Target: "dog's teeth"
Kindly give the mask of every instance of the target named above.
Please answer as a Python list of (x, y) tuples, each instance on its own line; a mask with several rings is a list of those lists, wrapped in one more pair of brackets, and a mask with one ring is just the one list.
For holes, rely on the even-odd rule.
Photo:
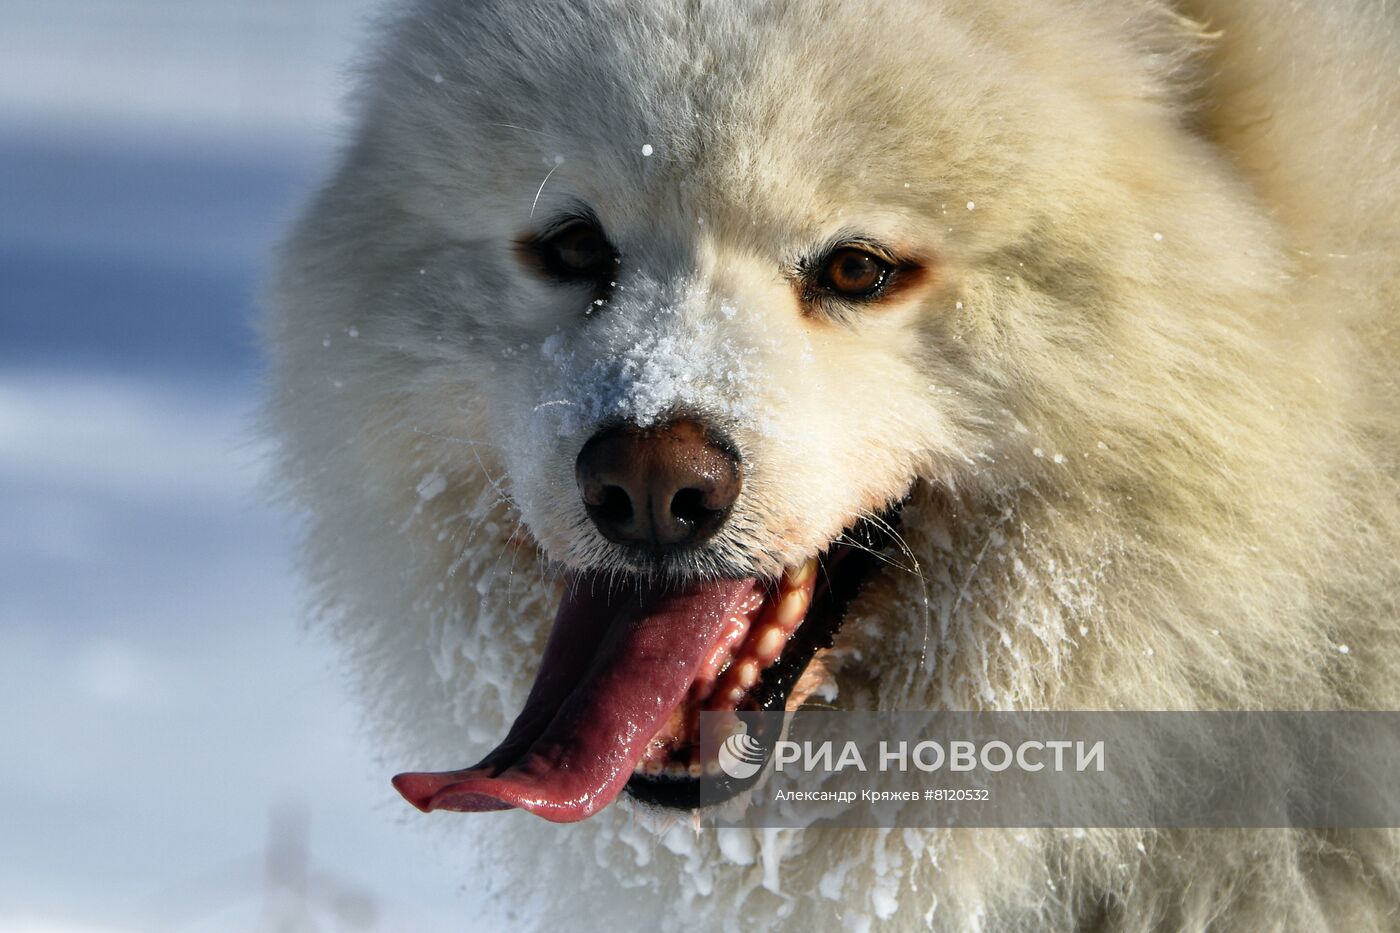
[(665, 770), (667, 777), (674, 778), (680, 778), (686, 776), (687, 772), (686, 767), (678, 763), (672, 762), (666, 766)]
[[(811, 600), (817, 567), (816, 560), (809, 560), (799, 567), (785, 571), (776, 594), (756, 587), (745, 605), (726, 620), (726, 630), (700, 668), (691, 687), (688, 701), (703, 710), (734, 710), (758, 683), (763, 670), (780, 658), (792, 633), (802, 622)], [(677, 762), (671, 765), (647, 762), (644, 772), (651, 776), (695, 776), (695, 768)], [(669, 731), (658, 735), (663, 744), (676, 738)]]
[(790, 632), (801, 622), (806, 612), (808, 595), (804, 590), (798, 589), (785, 594), (777, 610), (776, 619), (778, 625)]
[(785, 644), (788, 634), (781, 626), (773, 625), (766, 628), (757, 643), (755, 651), (759, 659), (765, 663), (770, 663), (780, 655)]
[(794, 570), (790, 569), (785, 572), (785, 580), (791, 588), (802, 588), (814, 577), (817, 567), (817, 563), (815, 558), (807, 561)]
[(698, 779), (702, 776), (703, 770), (701, 766), (698, 762), (693, 762), (688, 765), (687, 770), (690, 777), (694, 779)]
[(645, 767), (646, 774), (653, 777), (661, 775), (663, 771), (663, 764), (658, 760), (651, 760), (646, 762)]

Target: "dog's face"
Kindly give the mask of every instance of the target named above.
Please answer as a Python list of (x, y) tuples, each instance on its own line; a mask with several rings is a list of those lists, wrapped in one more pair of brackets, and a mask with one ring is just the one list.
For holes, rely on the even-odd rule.
[[(630, 574), (773, 576), (824, 551), (845, 528), (901, 499), (915, 476), (949, 472), (966, 463), (978, 445), (968, 429), (979, 405), (957, 394), (967, 368), (952, 277), (952, 242), (978, 226), (977, 199), (989, 215), (988, 161), (953, 152), (894, 120), (921, 103), (918, 87), (880, 86), (857, 101), (839, 68), (813, 77), (783, 58), (749, 62), (743, 53), (716, 67), (733, 78), (679, 72), (680, 61), (651, 72), (621, 50), (570, 42), (556, 48), (522, 88), (492, 92), (488, 107), (468, 97), (473, 153), (458, 167), (434, 153), (435, 190), (461, 193), (432, 206), (444, 251), (418, 264), (454, 283), (422, 333), (443, 354), (438, 314), (461, 315), (455, 350), (464, 369), (491, 374), (479, 382), (491, 438), (502, 445), (506, 483), (532, 535), (550, 557), (573, 568)], [(724, 450), (741, 477), (724, 520), (693, 546), (659, 550), (601, 522), (579, 488), (580, 456), (591, 439), (608, 429), (658, 432), (678, 420), (699, 425), (705, 444)], [(731, 41), (750, 42), (736, 22)], [(946, 169), (957, 160), (969, 165), (960, 175)]]
[[(570, 584), (538, 684), (511, 737), (476, 769), (400, 781), (415, 804), (471, 810), (517, 804), (562, 820), (590, 814), (632, 780), (693, 777), (694, 712), (790, 704), (793, 681), (830, 630), (797, 649), (799, 628), (834, 627), (855, 584), (841, 581), (840, 564), (883, 529), (915, 482), (994, 490), (1055, 468), (1056, 423), (1092, 413), (1095, 384), (1109, 381), (1089, 350), (1115, 322), (1111, 278), (1155, 249), (1150, 204), (1135, 217), (1120, 201), (1155, 196), (1134, 161), (1140, 148), (1173, 144), (1150, 113), (1162, 91), (1145, 75), (1123, 103), (1086, 62), (1071, 81), (1046, 58), (1074, 54), (1073, 36), (1001, 29), (1001, 13), (852, 4), (537, 3), (429, 4), (398, 24), (393, 55), (376, 71), (357, 147), (310, 226), (345, 268), (344, 303), (325, 303), (326, 325), (360, 333), (361, 378), (412, 415), (415, 435), (463, 439), (460, 475), (491, 471), (547, 562), (564, 569)], [(549, 776), (560, 760), (586, 775), (585, 788)]]
[[(456, 13), (454, 26), (484, 37), (466, 53), (446, 45), (393, 74), (377, 145), (389, 147), (394, 174), (370, 179), (388, 185), (413, 248), (401, 263), (417, 328), (399, 330), (403, 348), (457, 387), (471, 379), (471, 406), (485, 416), (488, 439), (503, 450), (506, 487), (547, 556), (574, 568), (631, 573), (774, 575), (822, 552), (844, 528), (899, 501), (917, 476), (953, 483), (990, 464), (1002, 439), (989, 430), (1036, 376), (1005, 364), (1018, 304), (1051, 315), (1064, 296), (1039, 292), (1048, 277), (1070, 278), (1081, 234), (1056, 242), (1057, 214), (1094, 211), (1089, 135), (1099, 131), (1071, 89), (1046, 85), (1008, 50), (995, 62), (971, 26), (924, 11), (843, 4), (736, 12), (592, 10), (576, 4), (542, 4), (524, 27), (488, 9)], [(740, 465), (743, 481), (722, 525), (697, 546), (663, 553), (632, 548), (600, 529), (578, 488), (579, 456), (589, 439), (610, 426), (657, 428), (679, 419), (695, 422)], [(446, 405), (431, 430), (461, 435), (461, 412)]]

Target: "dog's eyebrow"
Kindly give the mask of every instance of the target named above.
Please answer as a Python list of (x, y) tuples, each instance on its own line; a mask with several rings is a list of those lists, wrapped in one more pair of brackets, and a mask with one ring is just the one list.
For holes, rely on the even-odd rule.
[(841, 230), (800, 254), (797, 259), (790, 264), (790, 275), (801, 276), (809, 275), (826, 257), (839, 248), (852, 247), (866, 250), (895, 266), (920, 265), (919, 261), (908, 257), (878, 238), (855, 231)]
[(574, 202), (551, 214), (535, 233), (527, 235), (537, 238), (543, 238), (557, 232), (570, 224), (577, 222), (587, 223), (602, 231), (606, 229), (594, 211), (587, 205), (578, 201)]
[(879, 238), (859, 232), (842, 230), (827, 240), (821, 248), (821, 256), (841, 247), (855, 247), (864, 249), (876, 254), (891, 262), (899, 262), (899, 253), (885, 242)]

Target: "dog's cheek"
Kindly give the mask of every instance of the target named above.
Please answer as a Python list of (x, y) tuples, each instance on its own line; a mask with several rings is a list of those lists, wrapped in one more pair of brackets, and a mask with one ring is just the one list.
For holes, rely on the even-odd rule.
[(572, 434), (559, 432), (558, 421), (541, 414), (528, 391), (517, 388), (502, 398), (498, 387), (492, 431), (498, 438), (504, 464), (504, 474), (498, 478), (499, 492), (513, 502), (534, 539), (555, 559), (563, 558), (572, 543), (569, 530), (575, 523), (572, 514), (578, 499), (573, 478), (573, 459), (582, 443)]
[(766, 412), (765, 423), (745, 434), (744, 445), (751, 475), (748, 509), (772, 537), (772, 546), (800, 559), (821, 548), (862, 515), (879, 512), (906, 492), (912, 480), (918, 451), (939, 435), (937, 413), (923, 400), (910, 395), (910, 374), (897, 372), (885, 377), (874, 364), (860, 364), (861, 372), (852, 372), (852, 354), (840, 353), (822, 357), (818, 352), (809, 367), (821, 373), (786, 385), (779, 382), (756, 386), (755, 406)]

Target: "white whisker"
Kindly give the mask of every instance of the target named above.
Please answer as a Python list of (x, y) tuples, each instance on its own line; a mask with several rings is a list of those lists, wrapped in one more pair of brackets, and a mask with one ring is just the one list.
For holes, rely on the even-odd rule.
[(539, 187), (534, 198), (529, 217), (533, 219), (540, 198), (543, 190), (549, 179), (557, 169), (559, 165), (556, 165), (549, 170)]

